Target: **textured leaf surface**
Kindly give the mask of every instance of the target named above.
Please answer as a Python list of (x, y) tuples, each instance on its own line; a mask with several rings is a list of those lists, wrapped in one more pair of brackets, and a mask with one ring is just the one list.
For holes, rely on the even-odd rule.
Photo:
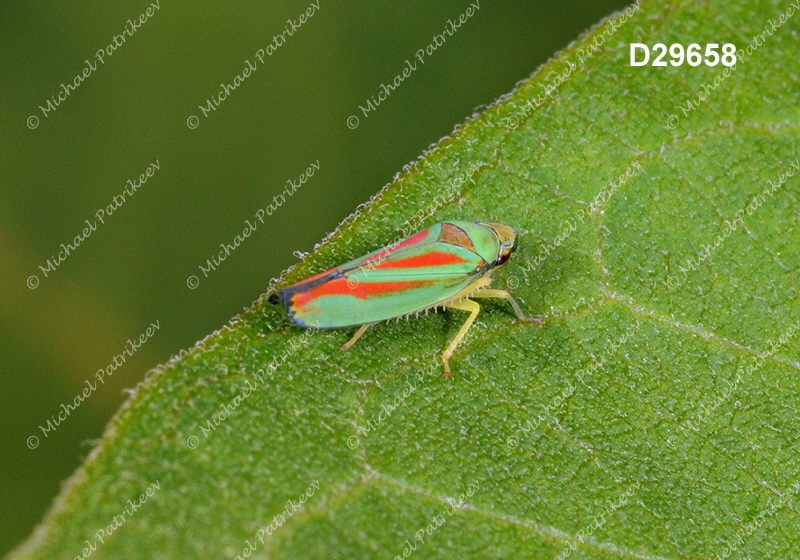
[[(505, 302), (484, 302), (478, 325), (452, 358), (454, 380), (442, 380), (438, 357), (466, 316), (453, 311), (373, 328), (346, 354), (338, 351), (349, 331), (305, 332), (290, 326), (279, 309), (261, 301), (221, 331), (149, 376), (110, 425), (102, 441), (70, 483), (54, 509), (17, 558), (261, 558), (394, 558), (406, 549), (412, 558), (554, 558), (567, 548), (575, 558), (710, 558), (730, 552), (735, 557), (786, 558), (800, 550), (800, 517), (794, 504), (800, 480), (798, 353), (800, 245), (799, 176), (785, 176), (799, 156), (798, 10), (712, 89), (725, 67), (629, 67), (628, 43), (734, 43), (742, 50), (792, 6), (789, 2), (645, 2), (611, 35), (606, 23), (562, 53), (506, 98), (468, 122), (415, 163), (281, 281), (281, 286), (387, 244), (404, 231), (445, 219), (482, 219), (507, 223), (523, 232), (519, 252), (495, 275), (497, 287), (510, 286), (527, 312), (545, 317), (543, 330), (517, 321)], [(120, 516), (153, 483), (158, 488), (132, 515)], [(685, 114), (680, 108), (703, 92), (705, 98)], [(786, 182), (766, 197), (763, 191), (783, 175)], [(297, 511), (290, 508), (306, 492), (311, 495)], [(750, 214), (746, 210), (758, 194), (764, 197)], [(272, 523), (271, 536), (255, 536)]]

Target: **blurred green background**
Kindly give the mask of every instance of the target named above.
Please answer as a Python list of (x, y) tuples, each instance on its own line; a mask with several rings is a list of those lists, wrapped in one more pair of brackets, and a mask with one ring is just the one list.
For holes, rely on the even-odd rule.
[[(110, 5), (93, 0), (76, 5), (48, 2), (5, 2), (0, 5), (0, 93), (4, 102), (0, 120), (0, 380), (1, 446), (0, 481), (0, 556), (27, 538), (115, 412), (147, 371), (220, 327), (265, 292), (270, 279), (298, 260), (293, 252), (307, 252), (407, 164), (484, 104), (491, 103), (593, 24), (628, 3), (620, 1), (481, 2), (475, 14), (366, 118), (359, 108), (404, 69), (405, 63), (470, 6), (470, 1), (380, 3), (319, 1), (319, 10), (206, 118), (198, 108), (243, 70), (249, 60), (311, 5), (309, 1), (160, 3), (157, 11), (46, 118), (39, 108), (86, 67), (84, 61), (109, 44), (151, 4), (144, 2)], [(198, 267), (239, 234), (245, 223), (318, 159), (320, 169), (206, 279)], [(40, 269), (103, 208), (157, 158), (160, 169), (46, 278)], [(83, 390), (90, 379), (156, 320), (161, 329), (45, 438), (40, 427)], [(355, 130), (345, 124), (352, 114), (361, 120)], [(40, 277), (35, 290), (25, 284), (31, 274)], [(191, 274), (201, 281), (195, 290), (186, 287)], [(200, 117), (196, 130), (186, 126), (191, 115)], [(34, 114), (40, 122), (34, 130), (25, 123)], [(38, 447), (29, 449), (28, 437), (39, 437)]]

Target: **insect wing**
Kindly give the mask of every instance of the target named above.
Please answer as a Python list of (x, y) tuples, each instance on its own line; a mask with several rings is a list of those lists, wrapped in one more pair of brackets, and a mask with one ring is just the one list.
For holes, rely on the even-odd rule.
[(439, 241), (449, 224), (438, 224), (394, 246), (377, 251), (282, 290), (279, 295), (292, 321), (301, 326), (315, 325), (324, 328), (353, 326), (398, 317), (433, 306), (453, 296), (468, 286), (482, 271), (487, 262), (470, 248), (448, 241)]

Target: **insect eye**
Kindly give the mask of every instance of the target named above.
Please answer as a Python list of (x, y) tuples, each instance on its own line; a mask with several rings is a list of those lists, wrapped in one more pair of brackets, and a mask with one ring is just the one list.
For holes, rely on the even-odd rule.
[(504, 250), (503, 251), (499, 257), (496, 262), (496, 267), (505, 263), (510, 259), (511, 253), (508, 249)]

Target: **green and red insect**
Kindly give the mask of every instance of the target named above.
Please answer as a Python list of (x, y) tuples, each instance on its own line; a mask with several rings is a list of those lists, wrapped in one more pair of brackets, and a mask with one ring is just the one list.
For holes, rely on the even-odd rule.
[(469, 312), (470, 316), (442, 355), (445, 377), (450, 377), (449, 359), (464, 337), (480, 311), (480, 306), (472, 298), (503, 298), (509, 300), (519, 320), (543, 324), (540, 318), (527, 318), (509, 292), (490, 288), (494, 268), (506, 263), (519, 244), (515, 229), (499, 223), (459, 221), (450, 221), (436, 224), (402, 241), (311, 277), (281, 290), (270, 296), (269, 302), (282, 304), (293, 324), (300, 327), (329, 329), (360, 327), (341, 350), (347, 350), (371, 326), (379, 322), (441, 307)]

